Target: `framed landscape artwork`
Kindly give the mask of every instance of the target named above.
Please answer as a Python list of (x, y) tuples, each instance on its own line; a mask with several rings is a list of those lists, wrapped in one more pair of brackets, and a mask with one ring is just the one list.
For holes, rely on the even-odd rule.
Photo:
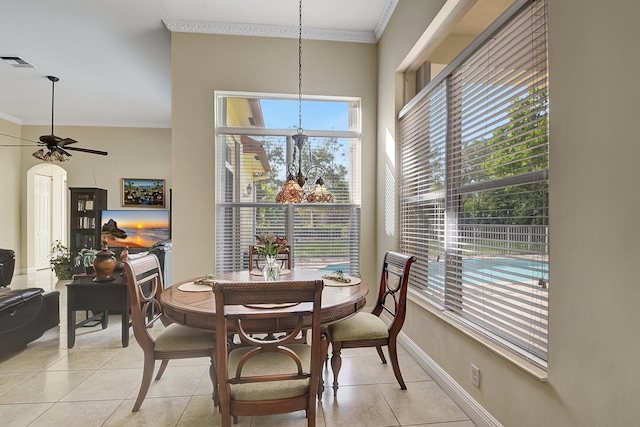
[(122, 178), (122, 207), (135, 207), (164, 208), (166, 195), (164, 179), (138, 179)]

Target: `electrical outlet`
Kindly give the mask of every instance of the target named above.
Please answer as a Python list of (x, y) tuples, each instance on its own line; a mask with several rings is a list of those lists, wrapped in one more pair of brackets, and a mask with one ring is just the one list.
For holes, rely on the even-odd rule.
[(472, 363), (471, 368), (471, 381), (474, 386), (478, 388), (480, 387), (480, 369), (474, 365)]

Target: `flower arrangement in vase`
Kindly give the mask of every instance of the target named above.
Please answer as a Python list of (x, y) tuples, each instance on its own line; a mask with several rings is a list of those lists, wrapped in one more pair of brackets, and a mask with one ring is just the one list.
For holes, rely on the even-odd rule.
[(257, 240), (256, 249), (258, 254), (265, 257), (265, 265), (263, 268), (263, 277), (265, 281), (274, 281), (278, 279), (279, 275), (279, 268), (276, 262), (277, 254), (288, 251), (287, 240), (286, 238), (277, 236), (273, 233), (263, 233), (255, 236)]

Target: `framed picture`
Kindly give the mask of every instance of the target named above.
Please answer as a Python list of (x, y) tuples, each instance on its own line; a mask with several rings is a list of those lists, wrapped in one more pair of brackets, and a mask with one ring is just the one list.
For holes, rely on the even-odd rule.
[(164, 179), (140, 179), (122, 178), (122, 207), (137, 207), (164, 208), (166, 195)]

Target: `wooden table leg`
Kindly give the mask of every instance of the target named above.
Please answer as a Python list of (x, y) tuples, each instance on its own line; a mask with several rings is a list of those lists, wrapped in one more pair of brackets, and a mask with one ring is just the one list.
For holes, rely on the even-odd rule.
[(129, 309), (128, 307), (124, 308), (124, 306), (121, 313), (122, 331), (122, 346), (124, 347), (128, 347), (129, 339)]
[(106, 329), (108, 326), (108, 318), (109, 314), (108, 311), (104, 311), (102, 314), (102, 329)]
[(67, 334), (68, 348), (73, 348), (75, 341), (76, 316), (76, 312), (71, 309), (67, 309)]

